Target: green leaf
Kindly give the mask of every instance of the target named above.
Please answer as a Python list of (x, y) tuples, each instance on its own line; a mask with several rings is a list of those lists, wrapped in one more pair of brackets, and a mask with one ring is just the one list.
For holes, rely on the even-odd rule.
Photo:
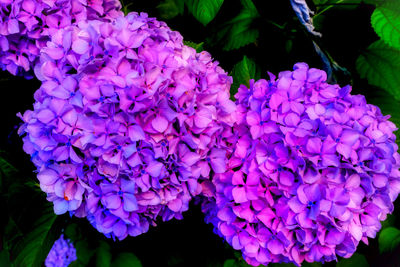
[(400, 49), (400, 8), (393, 5), (384, 5), (375, 9), (371, 17), (371, 23), (375, 31), (382, 40), (387, 44), (395, 48)]
[(10, 260), (10, 256), (7, 250), (3, 249), (4, 250), (0, 251), (0, 266), (5, 267), (10, 267), (12, 266)]
[(88, 265), (86, 264), (85, 264), (80, 261), (79, 260), (79, 259), (76, 260), (70, 263), (71, 264), (67, 266), (70, 267), (85, 267)]
[(3, 180), (3, 177), (8, 177), (16, 174), (17, 172), (16, 168), (13, 166), (6, 160), (2, 157), (0, 157), (0, 176)]
[(192, 13), (195, 18), (204, 25), (206, 25), (212, 21), (218, 12), (222, 5), (224, 0), (185, 0), (186, 4), (188, 7), (189, 12)]
[(274, 263), (272, 264), (267, 265), (270, 267), (297, 267), (292, 263)]
[(11, 216), (10, 218), (9, 216), (7, 225), (5, 226), (4, 233), (3, 241), (4, 249), (6, 249), (9, 251), (11, 251), (13, 246), (13, 243), (17, 241), (18, 241), (19, 238), (23, 237), (23, 233), (22, 232), (17, 225)]
[(234, 66), (231, 72), (231, 74), (233, 78), (233, 83), (231, 87), (231, 95), (234, 96), (234, 95), (238, 90), (238, 89), (241, 84), (245, 85), (249, 88), (249, 80), (252, 79), (257, 79), (260, 77), (260, 73), (254, 61), (245, 56), (244, 55), (243, 59)]
[[(391, 116), (389, 120), (395, 124), (400, 129), (400, 112), (398, 111), (398, 107), (400, 104), (400, 102), (394, 99), (392, 96), (381, 90), (375, 90), (375, 94), (372, 98), (368, 98), (368, 102), (372, 104), (376, 105), (380, 108), (383, 115), (389, 115)], [(382, 228), (394, 225), (395, 216), (392, 214), (387, 216), (389, 217), (382, 223)], [(400, 131), (396, 131), (396, 142), (400, 147)]]
[[(16, 257), (14, 262), (15, 266), (24, 266), (28, 267), (33, 266), (41, 266), (45, 259), (55, 240), (60, 234), (55, 231), (55, 227), (56, 216), (53, 211), (52, 204), (48, 203), (37, 210), (39, 212), (37, 221), (29, 221), (32, 225), (32, 231), (24, 235), (19, 241), (16, 245), (16, 248), (12, 250)], [(29, 220), (29, 217), (24, 219)]]
[[(394, 214), (388, 214), (386, 220), (382, 222), (381, 223), (382, 229), (383, 229), (393, 226), (395, 224), (396, 218)], [(397, 141), (399, 141), (397, 136), (396, 142)], [(393, 106), (394, 109), (397, 106)], [(398, 116), (400, 117), (400, 113)], [(399, 113), (397, 112), (396, 112), (397, 114)], [(392, 118), (391, 121), (393, 121)]]
[(131, 2), (127, 4), (124, 3), (124, 0), (119, 1), (121, 2), (122, 9), (121, 9), (126, 16), (128, 13), (132, 11), (129, 7), (133, 5), (133, 3)]
[(114, 261), (113, 261), (111, 266), (116, 267), (127, 267), (125, 266), (134, 267), (142, 267), (142, 265), (140, 261), (134, 254), (126, 252), (122, 253), (120, 253)]
[(5, 230), (4, 237), (4, 247), (10, 254), (10, 258), (15, 266), (42, 266), (43, 262), (54, 242), (60, 236), (60, 224), (56, 223), (56, 216), (53, 211), (53, 205), (45, 200), (45, 194), (41, 191), (36, 189), (36, 183), (22, 179), (21, 174), (11, 165), (4, 158), (0, 157), (0, 174), (2, 182), (2, 191), (8, 214), (8, 219)]
[(157, 5), (157, 8), (160, 14), (160, 17), (164, 19), (171, 19), (177, 16), (178, 15), (183, 15), (184, 11), (184, 0), (166, 0)]
[(350, 258), (344, 258), (339, 261), (336, 265), (336, 267), (369, 267), (368, 261), (366, 259), (364, 255), (357, 253), (356, 253)]
[(65, 229), (64, 232), (65, 237), (73, 241), (74, 242), (82, 239), (82, 234), (80, 230), (78, 225), (75, 223), (69, 223)]
[[(232, 266), (239, 267), (251, 267), (244, 259), (242, 253), (239, 251), (235, 250), (234, 253), (234, 255), (236, 259), (235, 262), (237, 264)], [(226, 264), (233, 264), (232, 258), (231, 260), (230, 258)], [(232, 248), (226, 245), (226, 249), (227, 248), (231, 249)], [(259, 267), (264, 267), (264, 265), (259, 265)]]
[(86, 238), (75, 243), (74, 245), (76, 249), (77, 253), (77, 260), (85, 265), (87, 265), (92, 257), (95, 253), (96, 252), (93, 248), (89, 247), (88, 240), (87, 242)]
[[(351, 10), (357, 8), (359, 4), (360, 4), (365, 1), (361, 0), (314, 0), (313, 2), (317, 8), (317, 12), (315, 16), (314, 15), (314, 19), (320, 19), (320, 15), (333, 8), (337, 9), (346, 10)], [(374, 1), (372, 0), (367, 0), (370, 1)]]
[(238, 265), (235, 259), (229, 259), (225, 261), (223, 267), (238, 267)]
[(102, 241), (100, 241), (100, 243), (96, 251), (96, 267), (110, 267), (111, 265), (111, 260), (112, 256), (110, 251), (110, 247), (106, 242)]
[(318, 262), (311, 263), (307, 262), (303, 262), (302, 265), (302, 267), (321, 267), (322, 265), (322, 263)]
[(364, 1), (362, 0), (313, 0), (313, 1), (316, 6), (321, 5), (334, 5), (347, 4), (345, 5), (352, 4), (359, 4)]
[(224, 43), (223, 50), (227, 51), (237, 49), (246, 45), (252, 43), (256, 41), (259, 35), (259, 30), (252, 27), (254, 20), (260, 16), (256, 8), (251, 0), (241, 0), (242, 4), (244, 7), (238, 16), (237, 16), (223, 25), (224, 28), (218, 33), (217, 37), (219, 40), (223, 40)]
[(252, 1), (253, 0), (240, 0), (241, 2), (241, 3), (245, 9), (247, 9), (251, 12), (258, 15), (258, 11), (257, 11), (256, 7)]
[(378, 240), (380, 253), (389, 252), (393, 251), (400, 243), (400, 230), (394, 227), (389, 227), (384, 229), (380, 232)]
[[(247, 264), (243, 259), (241, 256), (240, 260), (230, 259), (225, 260), (223, 267), (251, 267), (251, 265)], [(262, 267), (265, 265), (260, 265), (258, 266)]]
[(358, 58), (356, 62), (356, 68), (362, 78), (366, 78), (368, 80), (369, 84), (380, 87), (388, 92), (398, 100), (400, 100), (400, 50), (387, 46), (383, 41), (379, 40), (370, 45)]
[(289, 40), (286, 40), (285, 45), (285, 49), (286, 53), (290, 54), (289, 53), (292, 51), (293, 45), (293, 41), (291, 39), (287, 39)]
[(9, 185), (12, 181), (13, 183), (15, 179), (11, 178), (14, 177), (17, 173), (17, 169), (9, 163), (6, 159), (1, 156), (0, 157), (0, 192), (7, 193), (9, 193), (8, 190)]
[(204, 48), (203, 49), (204, 42), (198, 43), (193, 42), (189, 41), (184, 41), (184, 44), (195, 49), (197, 53), (198, 53), (202, 52)]
[(313, 0), (314, 4), (317, 6), (326, 6), (331, 5), (335, 6), (340, 6), (357, 5), (362, 3), (369, 4), (376, 4), (376, 5), (381, 3), (386, 0)]
[(314, 20), (314, 24), (318, 23), (319, 25), (323, 19), (321, 15), (327, 11), (331, 9), (337, 9), (351, 11), (356, 8), (361, 4), (366, 4), (378, 6), (385, 1), (389, 1), (387, 0), (314, 0), (313, 2), (317, 8), (317, 12), (313, 18)]

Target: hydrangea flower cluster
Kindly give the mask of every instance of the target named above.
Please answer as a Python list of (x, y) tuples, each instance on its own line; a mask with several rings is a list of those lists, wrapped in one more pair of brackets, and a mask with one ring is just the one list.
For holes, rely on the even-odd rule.
[(45, 261), (45, 266), (48, 267), (66, 267), (72, 262), (76, 260), (77, 260), (76, 252), (75, 248), (70, 240), (64, 238), (63, 233), (58, 240), (56, 240), (51, 249)]
[[(202, 195), (206, 200), (202, 206), (207, 221), (215, 225), (215, 231), (236, 249), (241, 250), (246, 261), (253, 266), (273, 262), (291, 262), (296, 263), (335, 260), (337, 256), (351, 257), (360, 241), (366, 242), (380, 230), (380, 223), (393, 209), (393, 203), (400, 191), (400, 158), (393, 131), (397, 129), (375, 106), (366, 104), (365, 97), (350, 95), (351, 87), (326, 84), (326, 75), (322, 70), (311, 69), (304, 63), (295, 64), (294, 71), (281, 72), (277, 79), (271, 74), (271, 80), (250, 81), (250, 89), (242, 85), (236, 95), (236, 105), (228, 98), (232, 79), (207, 52), (197, 53), (194, 49), (184, 45), (180, 34), (169, 29), (167, 25), (143, 14), (133, 13), (123, 16), (117, 0), (16, 0), (3, 0), (0, 4), (0, 67), (14, 74), (27, 75), (32, 69), (42, 84), (36, 94), (34, 108), (19, 116), (25, 121), (18, 132), (23, 136), (24, 148), (37, 168), (41, 188), (53, 203), (55, 214), (69, 213), (79, 217), (86, 217), (92, 225), (107, 236), (120, 239), (144, 233), (159, 220), (181, 219), (193, 196)], [(46, 260), (46, 266), (66, 266), (77, 257), (71, 242), (62, 237), (55, 243)]]
[(86, 217), (101, 232), (108, 236), (124, 239), (127, 235), (135, 236), (145, 232), (161, 217), (164, 221), (174, 218), (181, 219), (192, 197), (201, 193), (200, 180), (209, 178), (210, 173), (224, 173), (226, 165), (226, 150), (221, 147), (217, 137), (230, 134), (236, 105), (229, 98), (229, 90), (232, 79), (218, 65), (207, 52), (196, 53), (194, 49), (184, 45), (180, 34), (169, 29), (166, 24), (144, 14), (130, 13), (125, 17), (121, 16), (111, 23), (100, 21), (84, 21), (56, 32), (42, 50), (41, 61), (34, 71), (43, 84), (35, 94), (36, 101), (33, 111), (26, 111), (22, 117), (24, 123), (20, 129), (24, 143), (24, 150), (31, 155), (33, 163), (37, 166), (40, 186), (54, 204), (55, 214), (68, 212), (80, 217)]
[(226, 172), (215, 175), (212, 182), (203, 182), (204, 194), (210, 198), (203, 206), (207, 221), (215, 225), (215, 231), (237, 250), (241, 250), (246, 261), (255, 266), (272, 262), (292, 262), (299, 265), (303, 262), (322, 262), (336, 260), (337, 256), (349, 257), (354, 253), (359, 242), (368, 243), (368, 237), (373, 238), (380, 229), (380, 223), (393, 209), (393, 203), (400, 191), (399, 155), (393, 132), (397, 128), (380, 111), (378, 107), (366, 103), (364, 96), (350, 94), (351, 87), (326, 84), (326, 74), (321, 70), (310, 68), (304, 63), (294, 65), (294, 71), (281, 72), (277, 79), (271, 74), (271, 80), (250, 81), (250, 89), (242, 85), (235, 97), (237, 101), (237, 120), (234, 126), (236, 137), (228, 140), (228, 167)]
[(28, 72), (34, 67), (38, 60), (40, 54), (40, 50), (57, 30), (62, 29), (70, 25), (82, 21), (95, 20), (111, 21), (112, 19), (122, 15), (120, 2), (117, 0), (100, 0), (96, 1), (88, 0), (49, 0), (45, 1), (41, 0), (4, 0), (0, 2), (0, 66), (3, 70), (7, 70), (14, 75), (20, 74), (28, 76)]

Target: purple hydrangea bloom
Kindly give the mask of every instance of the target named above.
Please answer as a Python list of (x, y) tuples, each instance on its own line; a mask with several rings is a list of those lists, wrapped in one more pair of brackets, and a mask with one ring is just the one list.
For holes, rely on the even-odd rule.
[(97, 21), (87, 21), (59, 30), (42, 50), (41, 61), (34, 70), (43, 84), (35, 94), (34, 110), (25, 112), (22, 118), (24, 123), (19, 132), (24, 135), (24, 149), (31, 157), (38, 170), (38, 177), (42, 190), (48, 194), (48, 200), (53, 202), (55, 213), (60, 214), (68, 211), (77, 216), (86, 217), (101, 233), (122, 239), (128, 235), (135, 236), (144, 232), (160, 218), (165, 221), (175, 218), (181, 219), (192, 197), (200, 194), (199, 180), (208, 179), (210, 174), (225, 172), (226, 154), (217, 137), (227, 135), (233, 124), (233, 114), (236, 106), (229, 98), (229, 90), (232, 78), (214, 62), (207, 52), (196, 53), (194, 49), (184, 45), (180, 34), (169, 29), (166, 24), (144, 14), (131, 13), (124, 17), (119, 17), (112, 23)]
[(48, 267), (66, 267), (72, 262), (76, 260), (77, 260), (76, 251), (76, 250), (72, 243), (69, 239), (64, 239), (63, 233), (58, 240), (56, 240), (49, 253), (45, 261), (45, 266)]
[(300, 266), (301, 262), (322, 262), (336, 260), (337, 256), (351, 257), (360, 241), (368, 243), (368, 237), (374, 238), (381, 227), (380, 221), (393, 211), (393, 203), (400, 191), (399, 155), (393, 132), (397, 128), (380, 111), (378, 107), (366, 103), (364, 96), (350, 94), (351, 87), (326, 84), (326, 73), (317, 69), (309, 68), (304, 62), (294, 65), (294, 71), (281, 72), (277, 79), (271, 74), (271, 80), (250, 81), (250, 89), (242, 85), (236, 95), (237, 103), (236, 122), (233, 128), (236, 136), (224, 139), (228, 153), (227, 171), (214, 176), (213, 180), (202, 182), (203, 192), (209, 199), (203, 204), (206, 220), (215, 226), (215, 231), (237, 250), (241, 250), (246, 261), (255, 266), (272, 262), (292, 262)]
[(20, 74), (25, 75), (31, 70), (37, 62), (40, 54), (40, 50), (57, 30), (82, 21), (97, 19), (108, 21), (122, 15), (120, 2), (116, 0), (46, 0), (4, 0), (0, 2), (0, 65), (3, 70), (7, 70), (14, 75)]

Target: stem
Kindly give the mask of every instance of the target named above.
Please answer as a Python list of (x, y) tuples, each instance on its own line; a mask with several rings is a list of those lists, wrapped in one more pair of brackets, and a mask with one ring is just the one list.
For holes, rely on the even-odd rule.
[(283, 25), (281, 25), (275, 22), (265, 18), (263, 18), (264, 21), (278, 28), (278, 29), (282, 29), (281, 30), (285, 28), (286, 23)]
[(331, 4), (327, 3), (325, 4), (318, 4), (314, 6), (318, 7), (331, 6), (331, 7), (334, 6), (348, 6), (355, 5), (359, 5), (359, 3), (337, 3)]
[(322, 14), (328, 10), (336, 5), (340, 5), (344, 4), (342, 2), (345, 0), (339, 0), (337, 3), (333, 4), (324, 4), (319, 6), (328, 6), (321, 11), (314, 15), (313, 18), (314, 18)]

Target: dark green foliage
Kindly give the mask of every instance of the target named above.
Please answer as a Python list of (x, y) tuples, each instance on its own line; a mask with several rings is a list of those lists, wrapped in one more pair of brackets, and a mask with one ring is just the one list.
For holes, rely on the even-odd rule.
[(116, 259), (112, 261), (112, 266), (119, 267), (131, 266), (132, 267), (142, 267), (142, 265), (139, 259), (132, 253), (129, 253), (125, 252), (117, 255)]
[(199, 43), (195, 43), (190, 41), (184, 41), (184, 44), (193, 48), (199, 53), (204, 50), (203, 49), (204, 42)]
[(229, 259), (224, 262), (223, 267), (247, 267), (252, 266), (245, 263), (235, 259)]
[(400, 230), (394, 227), (387, 227), (380, 232), (379, 237), (379, 249), (381, 253), (394, 251), (393, 250), (400, 244)]
[(10, 260), (10, 256), (7, 250), (2, 250), (0, 253), (0, 266), (5, 267), (11, 267), (12, 265)]
[(400, 78), (399, 74), (400, 68), (400, 6), (398, 1), (389, 0), (387, 1), (369, 1), (377, 6), (371, 17), (371, 24), (377, 34), (381, 39), (373, 43), (364, 51), (361, 54), (357, 60), (356, 65), (361, 78), (366, 78), (371, 85), (377, 86), (385, 90), (393, 96), (396, 100), (400, 100)]
[(370, 266), (364, 255), (358, 254), (360, 253), (354, 253), (352, 257), (344, 259), (341, 259), (336, 265), (336, 267), (368, 267)]
[(387, 217), (387, 219), (381, 223), (382, 229), (384, 229), (394, 225), (396, 220), (395, 216), (393, 214), (389, 214)]
[(385, 44), (382, 40), (379, 40), (370, 45), (367, 50), (360, 55), (356, 63), (357, 69), (360, 74), (361, 78), (367, 78), (368, 82), (372, 85), (380, 87), (385, 90), (398, 100), (400, 100), (400, 50), (398, 50)]
[(206, 25), (212, 21), (218, 12), (222, 5), (224, 1), (225, 0), (184, 0), (187, 5), (189, 12), (192, 13), (195, 18), (204, 25)]
[(1, 169), (0, 173), (1, 183), (2, 203), (5, 203), (5, 209), (9, 216), (3, 218), (9, 220), (4, 222), (5, 228), (3, 239), (3, 250), (2, 258), (9, 256), (10, 261), (16, 266), (41, 266), (55, 240), (59, 237), (60, 226), (54, 222), (59, 221), (53, 211), (52, 204), (45, 200), (45, 194), (35, 188), (38, 185), (29, 181), (25, 181), (20, 177), (21, 173), (15, 168), (2, 156), (0, 158), (0, 165)]
[(99, 267), (110, 267), (111, 265), (112, 255), (110, 251), (110, 247), (106, 242), (102, 241), (100, 241), (100, 243), (96, 251), (96, 266)]
[(252, 24), (257, 17), (259, 17), (259, 14), (255, 6), (252, 2), (252, 0), (241, 0), (243, 7), (238, 15), (232, 19), (222, 24), (220, 29), (217, 34), (216, 37), (217, 42), (221, 44), (224, 50), (231, 50), (238, 49), (244, 46), (255, 42), (259, 35), (259, 29), (254, 28)]
[(377, 7), (372, 15), (371, 20), (372, 25), (375, 31), (384, 42), (390, 46), (395, 48), (400, 49), (400, 7), (398, 3), (392, 3), (394, 2)]
[[(400, 103), (400, 102), (390, 95), (387, 94), (382, 91), (377, 90), (375, 93), (374, 97), (372, 97), (368, 99), (371, 104), (374, 104), (379, 106), (381, 110), (381, 112), (385, 115), (389, 115), (392, 117), (389, 119), (399, 127), (400, 125), (400, 114), (398, 111), (398, 107)], [(399, 145), (400, 143), (400, 131), (396, 131), (395, 133), (397, 137), (396, 141)]]
[(231, 89), (231, 96), (232, 100), (234, 98), (234, 94), (238, 91), (239, 86), (242, 84), (247, 86), (247, 87), (251, 86), (249, 84), (250, 79), (256, 79), (256, 80), (260, 78), (260, 73), (259, 69), (254, 61), (250, 59), (246, 56), (244, 56), (242, 60), (236, 64), (234, 66), (230, 74), (232, 75), (233, 79), (233, 83)]
[(184, 0), (166, 0), (157, 5), (157, 8), (159, 12), (162, 19), (171, 19), (177, 16), (178, 15), (182, 15), (184, 11)]
[(38, 220), (34, 221), (32, 225), (32, 230), (28, 233), (23, 236), (17, 243), (12, 252), (16, 256), (14, 263), (17, 266), (40, 266), (43, 262), (47, 255), (54, 242), (58, 237), (54, 235), (53, 226), (56, 219), (50, 203), (47, 208), (43, 208), (43, 212), (36, 214), (39, 216)]

